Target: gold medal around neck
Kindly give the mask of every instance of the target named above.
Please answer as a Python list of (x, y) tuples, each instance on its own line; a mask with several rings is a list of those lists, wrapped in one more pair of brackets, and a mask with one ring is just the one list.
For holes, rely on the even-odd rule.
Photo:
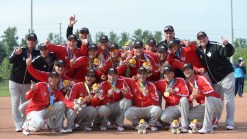
[(164, 96), (167, 97), (170, 95), (170, 92), (164, 92)]
[(112, 87), (112, 90), (115, 92), (116, 91), (116, 87), (114, 87), (116, 86)]
[(55, 110), (54, 109), (54, 106), (50, 106), (47, 108), (51, 111)]

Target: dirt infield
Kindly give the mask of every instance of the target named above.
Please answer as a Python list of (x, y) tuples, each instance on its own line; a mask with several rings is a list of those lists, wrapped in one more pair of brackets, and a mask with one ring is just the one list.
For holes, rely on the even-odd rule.
[(26, 138), (44, 139), (51, 138), (57, 138), (64, 139), (71, 138), (69, 139), (80, 138), (91, 139), (95, 138), (100, 139), (138, 139), (145, 139), (174, 138), (179, 139), (177, 138), (189, 139), (193, 138), (222, 139), (247, 139), (247, 110), (246, 106), (247, 102), (247, 96), (241, 98), (237, 97), (236, 100), (235, 128), (235, 130), (231, 131), (226, 131), (224, 122), (225, 116), (225, 109), (220, 122), (220, 128), (214, 131), (214, 134), (200, 135), (202, 134), (173, 134), (165, 130), (160, 130), (154, 133), (149, 132), (147, 135), (139, 134), (135, 131), (131, 130), (131, 125), (129, 121), (125, 120), (125, 123), (127, 127), (127, 130), (123, 132), (118, 132), (115, 130), (109, 130), (105, 132), (99, 131), (97, 128), (90, 132), (82, 131), (76, 131), (71, 134), (53, 134), (48, 131), (40, 132), (31, 132), (31, 135), (25, 136), (19, 132), (15, 132), (15, 130), (11, 114), (11, 106), (10, 97), (0, 97), (0, 139), (6, 139), (19, 138), (17, 139)]

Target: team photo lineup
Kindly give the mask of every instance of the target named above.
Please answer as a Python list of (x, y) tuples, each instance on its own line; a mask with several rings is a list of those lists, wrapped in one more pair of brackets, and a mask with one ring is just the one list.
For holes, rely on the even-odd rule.
[[(12, 114), (16, 132), (21, 132), (25, 135), (44, 130), (49, 130), (53, 133), (71, 133), (75, 131), (90, 131), (95, 130), (106, 131), (110, 129), (114, 129), (118, 132), (123, 132), (126, 130), (135, 130), (140, 134), (144, 134), (161, 130), (175, 134), (183, 133), (200, 134), (210, 134), (216, 132), (219, 126), (223, 126), (227, 130), (234, 130), (235, 96), (235, 83), (234, 68), (228, 58), (234, 54), (235, 50), (233, 46), (222, 36), (221, 38), (222, 42), (211, 41), (205, 32), (199, 30), (195, 36), (196, 42), (189, 41), (175, 37), (175, 28), (171, 25), (163, 25), (164, 40), (160, 42), (156, 42), (155, 38), (149, 38), (147, 42), (143, 42), (139, 40), (125, 42), (124, 46), (115, 43), (111, 43), (106, 35), (101, 35), (97, 44), (90, 42), (90, 33), (88, 27), (83, 27), (79, 29), (79, 35), (73, 34), (73, 27), (77, 21), (74, 16), (70, 16), (66, 34), (67, 40), (65, 45), (59, 45), (53, 44), (48, 40), (38, 44), (38, 36), (34, 33), (30, 33), (26, 38), (26, 46), (19, 46), (13, 50), (9, 58), (12, 68), (9, 83), (9, 89), (11, 97)], [(132, 124), (131, 127), (126, 127), (124, 121), (128, 120)], [(224, 119), (226, 123), (218, 125), (220, 118)], [(223, 109), (226, 109), (226, 116), (221, 116)]]

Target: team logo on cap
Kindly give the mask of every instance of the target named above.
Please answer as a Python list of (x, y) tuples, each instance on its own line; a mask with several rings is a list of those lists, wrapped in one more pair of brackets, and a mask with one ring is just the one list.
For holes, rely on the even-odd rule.
[(163, 49), (166, 47), (162, 46), (160, 47)]

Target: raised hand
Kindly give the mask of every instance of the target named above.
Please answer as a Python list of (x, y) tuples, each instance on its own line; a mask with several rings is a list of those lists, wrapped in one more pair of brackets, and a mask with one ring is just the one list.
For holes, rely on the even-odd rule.
[(229, 43), (228, 40), (224, 39), (223, 35), (222, 37), (221, 35), (222, 44), (225, 46)]
[(125, 94), (127, 93), (128, 89), (125, 85), (124, 83), (123, 86), (121, 90), (122, 93)]
[(20, 44), (16, 50), (15, 49), (15, 54), (18, 55), (20, 55), (22, 53), (22, 49)]
[(31, 84), (30, 88), (31, 90), (35, 90), (36, 88), (36, 86), (35, 81), (34, 83), (31, 79)]
[(30, 52), (30, 56), (26, 59), (26, 65), (31, 65), (32, 63), (32, 54)]
[(75, 14), (73, 17), (72, 15), (69, 19), (69, 26), (72, 27), (77, 21), (75, 17)]
[(180, 42), (186, 46), (186, 47), (190, 45), (192, 43), (186, 40), (180, 40)]
[(202, 75), (205, 73), (205, 69), (204, 68), (200, 68), (198, 71), (199, 74)]

